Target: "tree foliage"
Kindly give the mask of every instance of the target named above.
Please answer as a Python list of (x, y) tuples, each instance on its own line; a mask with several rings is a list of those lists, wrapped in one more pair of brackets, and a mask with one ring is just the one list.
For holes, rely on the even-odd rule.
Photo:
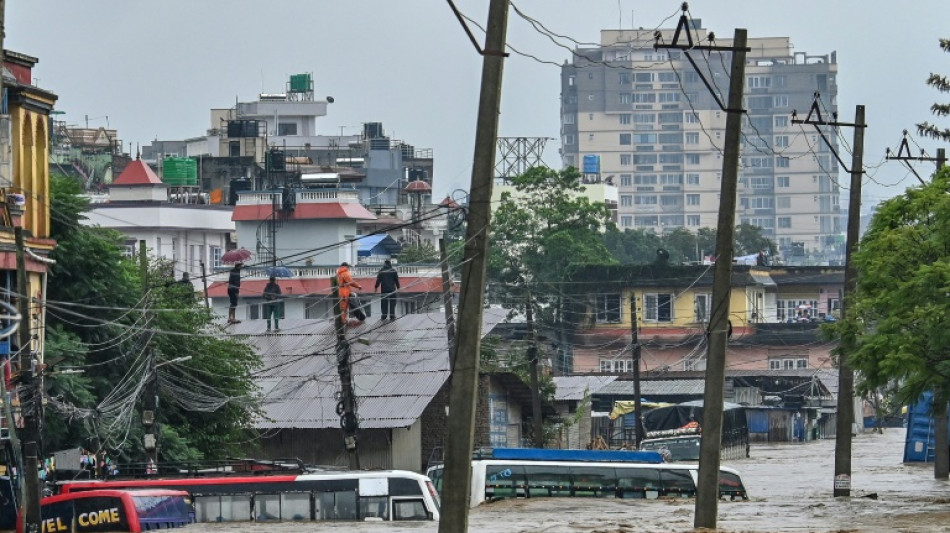
[(881, 203), (852, 260), (858, 275), (856, 291), (847, 307), (846, 320), (836, 325), (836, 332), (843, 340), (838, 355), (846, 357), (862, 378), (859, 387), (866, 392), (881, 387), (893, 387), (901, 401), (916, 400), (924, 390), (933, 390), (945, 403), (950, 393), (950, 300), (950, 198), (947, 192), (950, 181), (950, 170), (945, 169), (937, 173), (930, 184), (907, 191), (902, 195)]
[[(941, 128), (936, 125), (925, 121), (917, 125), (918, 133), (923, 136), (945, 141), (950, 141), (950, 129), (946, 128)], [(925, 83), (934, 88), (941, 93), (950, 93), (950, 78), (936, 73), (931, 73)], [(945, 117), (950, 114), (950, 103), (934, 103), (930, 109), (932, 114), (937, 117)], [(945, 52), (950, 53), (950, 39), (939, 39), (939, 47)]]
[[(670, 264), (679, 264), (695, 261), (701, 261), (705, 257), (715, 254), (716, 228), (699, 228), (694, 234), (685, 228), (680, 227), (661, 234), (641, 229), (621, 231), (614, 229), (604, 233), (604, 242), (613, 257), (622, 264), (643, 264), (652, 263), (657, 260), (657, 251), (661, 249), (668, 251)], [(736, 226), (734, 255), (738, 256), (751, 254), (767, 250), (772, 256), (778, 251), (775, 243), (763, 235), (760, 227), (744, 223)]]
[(439, 261), (439, 251), (434, 245), (428, 242), (421, 242), (404, 246), (398, 256), (401, 263), (430, 263)]
[[(219, 458), (236, 453), (246, 453), (244, 442), (251, 436), (249, 422), (258, 414), (256, 389), (250, 372), (260, 364), (258, 357), (244, 343), (216, 337), (211, 314), (197, 301), (191, 288), (173, 281), (165, 265), (153, 264), (148, 273), (148, 299), (143, 299), (143, 280), (138, 266), (126, 257), (124, 238), (115, 231), (80, 225), (87, 206), (78, 183), (68, 178), (55, 176), (51, 179), (52, 235), (57, 241), (48, 287), (48, 312), (45, 359), (54, 365), (46, 380), (49, 401), (44, 428), (45, 451), (80, 446), (94, 450), (103, 449), (122, 461), (143, 461), (141, 410), (141, 394), (147, 374), (145, 359), (150, 354), (159, 362), (190, 355), (189, 361), (159, 367), (160, 459), (165, 461), (199, 458)], [(67, 369), (82, 370), (81, 374), (62, 372)], [(143, 311), (146, 300), (151, 311)]]

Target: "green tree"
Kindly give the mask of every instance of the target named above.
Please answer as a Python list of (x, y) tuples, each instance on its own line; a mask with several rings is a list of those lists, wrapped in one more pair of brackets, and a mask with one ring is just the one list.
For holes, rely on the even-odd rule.
[(506, 192), (493, 215), (490, 237), (490, 251), (488, 270), (493, 292), (513, 311), (524, 313), (526, 302), (531, 302), (534, 315), (541, 329), (550, 327), (558, 345), (565, 345), (569, 321), (563, 320), (566, 302), (562, 284), (565, 265), (574, 262), (609, 262), (614, 261), (603, 240), (603, 232), (612, 226), (610, 212), (603, 202), (591, 202), (585, 195), (580, 173), (574, 168), (557, 171), (546, 168), (536, 167), (511, 180), (514, 192)]
[(639, 229), (620, 231), (614, 227), (605, 232), (603, 238), (605, 245), (613, 258), (621, 264), (645, 264), (655, 261), (657, 250), (665, 246), (662, 238), (653, 232)]
[[(51, 180), (52, 235), (57, 241), (48, 290), (48, 318), (45, 358), (54, 365), (46, 381), (49, 401), (44, 432), (47, 451), (76, 446), (108, 450), (111, 456), (127, 461), (142, 461), (141, 391), (147, 377), (146, 354), (153, 354), (160, 362), (190, 354), (191, 361), (160, 367), (160, 459), (220, 458), (243, 450), (251, 432), (248, 423), (258, 414), (256, 390), (250, 374), (260, 361), (243, 343), (216, 337), (211, 315), (181, 284), (172, 281), (161, 264), (149, 271), (149, 314), (143, 313), (142, 281), (138, 266), (125, 256), (124, 238), (114, 231), (80, 225), (87, 207), (78, 183), (68, 178), (54, 176)], [(67, 373), (66, 369), (83, 370), (83, 374)]]
[[(950, 141), (950, 129), (941, 128), (924, 120), (924, 122), (917, 124), (918, 134), (932, 138), (945, 141)], [(946, 93), (950, 92), (950, 79), (943, 75), (931, 73), (925, 83), (934, 88), (941, 93)], [(931, 107), (931, 113), (937, 117), (945, 117), (950, 114), (950, 103), (934, 103)], [(945, 52), (950, 53), (950, 39), (939, 39), (939, 47)]]
[[(852, 259), (854, 268), (859, 274), (855, 292), (848, 303), (845, 320), (835, 325), (833, 331), (842, 339), (837, 354), (847, 358), (860, 377), (857, 388), (866, 393), (882, 388), (894, 389), (897, 399), (905, 403), (917, 400), (924, 391), (934, 391), (934, 406), (943, 406), (942, 422), (946, 422), (946, 407), (950, 392), (950, 307), (950, 198), (947, 192), (950, 181), (950, 169), (945, 168), (936, 174), (930, 184), (907, 190), (904, 194), (881, 203)], [(942, 452), (948, 452), (945, 440)]]
[(439, 251), (434, 245), (428, 242), (421, 242), (404, 246), (398, 256), (401, 263), (430, 263), (439, 261)]
[(770, 255), (774, 255), (778, 251), (774, 242), (763, 235), (761, 227), (752, 225), (747, 223), (742, 223), (735, 227), (735, 248), (734, 255), (739, 256), (754, 254), (763, 251), (768, 251)]

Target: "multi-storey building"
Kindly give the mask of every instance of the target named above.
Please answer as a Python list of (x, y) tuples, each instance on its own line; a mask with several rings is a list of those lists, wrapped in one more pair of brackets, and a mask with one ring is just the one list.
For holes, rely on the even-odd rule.
[[(618, 226), (622, 229), (643, 229), (659, 232), (681, 227), (694, 230), (717, 225), (726, 115), (718, 102), (726, 103), (729, 84), (728, 74), (731, 58), (728, 53), (689, 52), (700, 69), (695, 69), (679, 49), (654, 49), (653, 31), (602, 30), (600, 47), (576, 49), (572, 62), (562, 65), (561, 135), (563, 163), (612, 180), (619, 186)], [(834, 262), (844, 259), (842, 215), (839, 209), (839, 189), (835, 156), (812, 127), (791, 123), (794, 109), (805, 119), (814, 101), (827, 121), (837, 109), (836, 54), (815, 56), (793, 51), (789, 37), (748, 39), (751, 50), (747, 55), (740, 174), (736, 222), (757, 225), (778, 244), (788, 262)], [(693, 28), (693, 40), (704, 43), (709, 33), (698, 27)], [(674, 29), (660, 31), (663, 42), (671, 43)], [(717, 40), (716, 45), (731, 46), (731, 40)], [(828, 139), (837, 151), (835, 136), (829, 133)]]

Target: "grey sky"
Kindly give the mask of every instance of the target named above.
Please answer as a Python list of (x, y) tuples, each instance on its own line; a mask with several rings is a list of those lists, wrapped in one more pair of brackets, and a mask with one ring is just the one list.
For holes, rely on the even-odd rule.
[[(469, 187), (481, 62), (446, 3), (440, 0), (232, 0), (165, 0), (158, 2), (119, 0), (14, 0), (7, 2), (5, 47), (41, 58), (34, 72), (40, 86), (58, 94), (67, 122), (95, 126), (112, 126), (126, 144), (197, 136), (209, 128), (209, 109), (254, 99), (259, 92), (281, 92), (289, 73), (314, 72), (317, 96), (334, 96), (328, 116), (317, 122), (321, 134), (357, 133), (362, 122), (381, 121), (391, 136), (435, 151), (435, 195)], [(855, 104), (867, 106), (866, 162), (870, 175), (864, 187), (868, 201), (890, 197), (919, 182), (897, 162), (882, 163), (885, 147), (897, 148), (902, 130), (931, 117), (929, 107), (935, 100), (950, 101), (923, 83), (931, 71), (950, 75), (950, 55), (939, 51), (937, 38), (950, 36), (945, 23), (946, 1), (822, 0), (769, 1), (693, 0), (690, 13), (721, 38), (731, 38), (735, 27), (747, 28), (750, 37), (789, 36), (797, 51), (818, 55), (837, 51), (840, 121), (853, 121)], [(554, 64), (546, 64), (514, 54), (506, 61), (500, 135), (551, 137), (544, 157), (551, 166), (559, 165), (559, 66), (569, 55), (512, 11), (507, 35), (511, 46)], [(515, 0), (516, 6), (554, 32), (588, 43), (598, 43), (600, 29), (674, 26), (681, 2), (617, 0)], [(460, 10), (481, 23), (486, 19), (488, 0), (455, 0)], [(931, 173), (933, 164), (917, 164), (922, 176)], [(937, 144), (917, 139), (933, 155)]]

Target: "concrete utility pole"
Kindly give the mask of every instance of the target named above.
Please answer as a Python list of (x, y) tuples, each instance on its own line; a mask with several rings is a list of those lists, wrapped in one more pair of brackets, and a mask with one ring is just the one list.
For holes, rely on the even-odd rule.
[[(834, 482), (833, 496), (838, 497), (850, 497), (851, 487), (851, 458), (852, 434), (855, 417), (854, 408), (854, 373), (847, 361), (854, 348), (856, 339), (853, 333), (845, 332), (841, 340), (841, 355), (838, 362), (839, 368), (839, 385), (837, 405)], [(849, 203), (844, 296), (841, 308), (841, 319), (845, 321), (856, 286), (857, 275), (852, 259), (853, 253), (860, 236), (860, 218), (865, 122), (865, 107), (857, 104), (855, 115)]]
[(631, 327), (631, 342), (634, 386), (635, 418), (635, 448), (639, 449), (640, 444), (645, 437), (645, 433), (643, 425), (640, 374), (641, 348), (638, 338), (638, 320), (636, 304), (636, 294), (631, 292), (630, 303)]
[(495, 149), (499, 117), (509, 1), (505, 0), (490, 0), (486, 35), (480, 96), (470, 192), (470, 205), (466, 235), (456, 345), (456, 363), (453, 373), (450, 394), (450, 410), (448, 418), (443, 502), (439, 533), (467, 533), (471, 474), (471, 459), (473, 448), (480, 359), (480, 349), (490, 218), (490, 204), (493, 181)]
[(538, 363), (539, 355), (537, 340), (533, 317), (533, 307), (530, 289), (526, 283), (526, 324), (529, 343), (527, 353), (529, 360), (531, 397), (532, 401), (532, 427), (534, 448), (544, 448), (543, 422), (541, 409), (539, 367)]
[(704, 393), (703, 421), (694, 527), (716, 529), (719, 492), (719, 474), (721, 447), (726, 348), (728, 340), (731, 282), (734, 245), (735, 218), (741, 134), (742, 106), (747, 38), (747, 29), (735, 29), (728, 98), (719, 213), (717, 227), (716, 256), (712, 297), (713, 305), (708, 335), (708, 351)]
[(342, 309), (340, 301), (338, 281), (335, 275), (331, 279), (334, 304), (336, 340), (336, 351), (338, 370), (341, 383), (341, 399), (337, 407), (337, 412), (341, 417), (341, 426), (343, 430), (345, 448), (348, 455), (348, 466), (350, 470), (360, 470), (360, 465), (358, 450), (358, 418), (356, 414), (356, 403), (352, 378), (351, 349), (349, 341), (346, 337), (347, 321), (348, 317), (342, 316)]
[[(145, 474), (150, 475), (158, 473), (157, 420), (158, 398), (158, 388), (156, 358), (151, 346), (151, 334), (146, 333), (144, 338), (147, 344), (146, 355), (148, 362), (148, 381), (145, 388), (144, 406), (142, 414), (142, 421), (145, 431), (143, 438), (143, 445), (146, 457), (146, 465)], [(140, 273), (142, 285), (146, 318), (146, 325), (150, 324), (148, 293), (148, 262), (146, 240), (139, 240), (139, 249)]]
[(41, 436), (38, 424), (38, 413), (42, 406), (42, 391), (37, 388), (33, 367), (30, 293), (26, 268), (24, 239), (22, 227), (18, 225), (14, 229), (16, 251), (18, 308), (21, 318), (18, 334), (19, 348), (19, 364), (18, 374), (20, 407), (23, 420), (22, 443), (24, 491), (21, 497), (24, 516), (24, 531), (31, 533), (39, 533), (41, 529), (41, 518), (40, 505), (42, 494), (38, 476), (39, 454), (41, 447)]

